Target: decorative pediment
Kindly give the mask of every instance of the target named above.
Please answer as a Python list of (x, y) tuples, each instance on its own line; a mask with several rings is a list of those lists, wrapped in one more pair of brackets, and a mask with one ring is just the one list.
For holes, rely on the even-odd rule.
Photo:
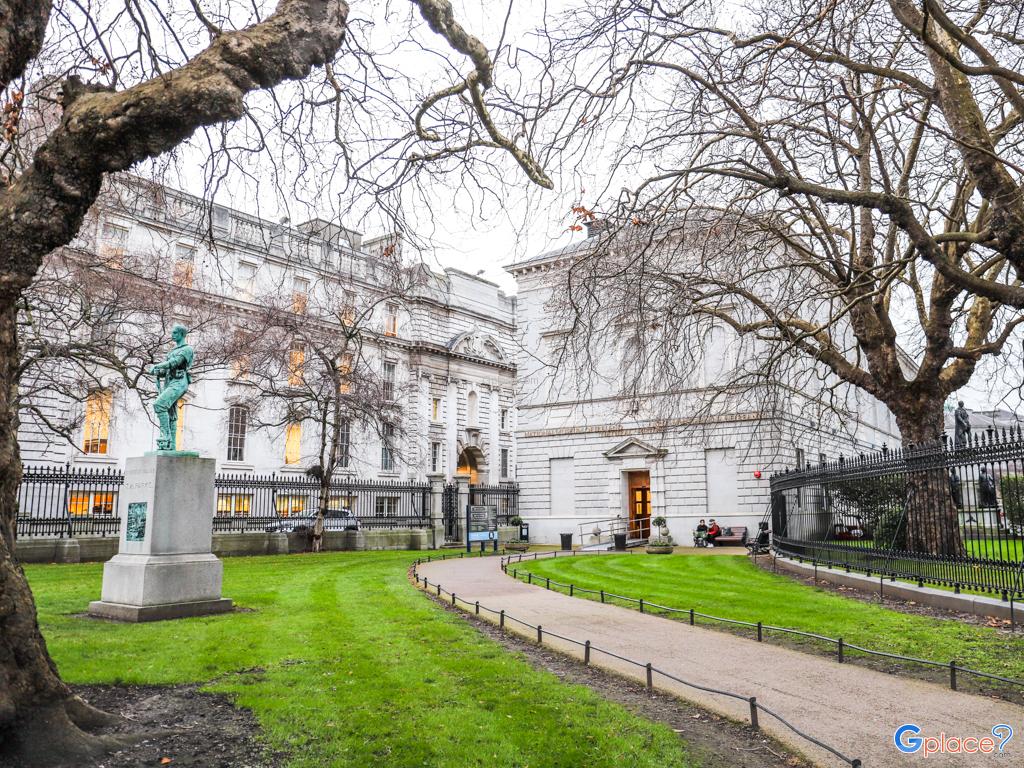
[(470, 357), (482, 359), (500, 363), (507, 363), (508, 359), (495, 338), (489, 334), (481, 332), (478, 327), (454, 337), (447, 346), (452, 352)]
[(609, 459), (636, 458), (659, 458), (667, 455), (668, 449), (658, 448), (638, 438), (630, 437), (615, 446), (602, 454)]

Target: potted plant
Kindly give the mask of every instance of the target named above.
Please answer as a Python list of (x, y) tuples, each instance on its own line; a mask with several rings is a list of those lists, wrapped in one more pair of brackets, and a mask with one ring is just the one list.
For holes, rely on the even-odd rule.
[(511, 540), (505, 543), (505, 549), (510, 551), (523, 552), (529, 550), (529, 542), (523, 536), (523, 532), (522, 528), (523, 524), (522, 518), (518, 515), (515, 515), (509, 519), (509, 524), (519, 528), (519, 538)]
[(674, 542), (668, 530), (666, 518), (661, 515), (651, 520), (652, 527), (657, 528), (657, 535), (650, 538), (645, 548), (647, 554), (671, 554), (674, 550)]

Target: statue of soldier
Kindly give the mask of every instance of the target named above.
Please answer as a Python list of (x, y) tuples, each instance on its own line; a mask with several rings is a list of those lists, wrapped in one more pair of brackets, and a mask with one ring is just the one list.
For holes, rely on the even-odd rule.
[(962, 483), (954, 468), (950, 468), (949, 473), (949, 483), (951, 496), (955, 505), (958, 510), (963, 510)]
[(982, 508), (993, 508), (997, 507), (997, 495), (993, 476), (987, 472), (986, 468), (981, 466), (978, 481), (978, 489), (979, 503)]
[(182, 324), (175, 324), (172, 330), (172, 337), (176, 346), (168, 352), (165, 360), (152, 366), (149, 371), (155, 375), (156, 385), (158, 395), (153, 406), (160, 428), (160, 434), (157, 440), (157, 450), (176, 451), (177, 409), (178, 402), (185, 394), (191, 381), (189, 370), (193, 363), (194, 353), (192, 347), (185, 343), (187, 330)]
[(964, 406), (964, 402), (959, 400), (955, 415), (954, 448), (958, 449), (969, 446), (971, 435), (971, 426), (969, 413)]

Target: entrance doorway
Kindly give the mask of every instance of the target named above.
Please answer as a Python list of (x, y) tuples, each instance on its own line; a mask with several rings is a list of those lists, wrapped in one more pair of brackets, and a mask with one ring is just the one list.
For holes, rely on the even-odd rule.
[(651, 498), (650, 476), (649, 471), (636, 471), (627, 473), (629, 508), (629, 539), (646, 539), (650, 537)]
[(457, 474), (470, 476), (470, 484), (474, 485), (478, 483), (479, 469), (479, 465), (476, 457), (472, 451), (468, 450), (463, 450), (458, 457), (457, 470)]

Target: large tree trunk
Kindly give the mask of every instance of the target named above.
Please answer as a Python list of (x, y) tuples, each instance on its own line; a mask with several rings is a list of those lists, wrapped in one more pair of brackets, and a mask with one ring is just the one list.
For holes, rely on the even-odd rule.
[(901, 433), (902, 443), (908, 471), (904, 507), (904, 534), (906, 551), (947, 556), (963, 556), (964, 548), (959, 526), (958, 512), (952, 494), (944, 460), (942, 398), (932, 401), (914, 397), (904, 408), (894, 411)]

